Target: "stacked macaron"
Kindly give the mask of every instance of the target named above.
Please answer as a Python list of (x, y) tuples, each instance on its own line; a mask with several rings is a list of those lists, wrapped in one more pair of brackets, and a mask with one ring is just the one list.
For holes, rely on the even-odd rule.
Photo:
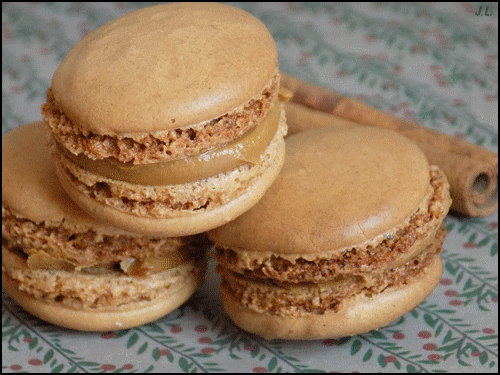
[(279, 77), (276, 46), (265, 26), (250, 14), (233, 7), (221, 4), (181, 3), (144, 8), (112, 21), (88, 35), (74, 46), (55, 72), (42, 112), (44, 123), (33, 123), (14, 130), (2, 138), (2, 281), (9, 295), (27, 310), (45, 320), (64, 327), (94, 331), (123, 329), (149, 322), (171, 312), (193, 294), (205, 271), (208, 242), (203, 232), (232, 220), (256, 203), (276, 178), (284, 162), (284, 139), (286, 124), (279, 94)]
[(377, 128), (351, 126), (307, 131), (286, 138), (287, 157), (281, 174), (263, 198), (250, 210), (230, 223), (209, 232), (209, 238), (215, 242), (214, 256), (219, 264), (217, 269), (222, 279), (221, 296), (225, 309), (236, 324), (246, 330), (269, 339), (311, 339), (334, 338), (363, 333), (384, 326), (413, 309), (434, 290), (443, 271), (439, 254), (446, 234), (443, 222), (451, 203), (446, 177), (437, 167), (429, 165), (424, 155), (413, 142), (395, 133)]
[(161, 236), (184, 236), (209, 230), (230, 221), (253, 206), (275, 179), (283, 163), (286, 126), (283, 109), (279, 101), (279, 74), (275, 42), (264, 25), (247, 12), (227, 5), (207, 3), (178, 3), (145, 8), (128, 14), (105, 25), (84, 38), (73, 47), (55, 72), (42, 112), (54, 135), (57, 172), (66, 191), (86, 211), (124, 229)]

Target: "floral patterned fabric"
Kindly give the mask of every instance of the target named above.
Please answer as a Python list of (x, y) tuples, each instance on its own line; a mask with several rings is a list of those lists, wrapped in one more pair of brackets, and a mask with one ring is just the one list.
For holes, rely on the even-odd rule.
[[(183, 306), (160, 320), (138, 328), (110, 333), (83, 333), (62, 329), (43, 322), (24, 311), (3, 293), (2, 300), (2, 368), (4, 372), (364, 372), (498, 372), (498, 218), (496, 214), (486, 218), (472, 219), (450, 214), (444, 222), (449, 232), (443, 249), (444, 273), (436, 290), (417, 308), (380, 330), (336, 340), (302, 341), (267, 341), (238, 329), (223, 312), (218, 293), (219, 279), (212, 267), (201, 289)], [(231, 3), (252, 13), (266, 24), (277, 42), (280, 66), (283, 71), (343, 94), (355, 97), (385, 111), (498, 152), (498, 3)], [(41, 120), (40, 109), (53, 73), (64, 56), (79, 39), (110, 20), (151, 3), (2, 3), (2, 135), (21, 124)]]

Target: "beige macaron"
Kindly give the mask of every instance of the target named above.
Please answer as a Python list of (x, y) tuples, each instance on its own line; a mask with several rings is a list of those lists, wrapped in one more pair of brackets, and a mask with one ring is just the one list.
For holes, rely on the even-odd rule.
[(203, 277), (206, 267), (206, 253), (208, 242), (205, 235), (169, 238), (150, 237), (117, 229), (93, 218), (80, 209), (66, 194), (59, 183), (47, 144), (50, 132), (46, 124), (39, 122), (16, 128), (2, 137), (2, 285), (10, 296), (25, 309), (41, 319), (66, 328), (88, 331), (104, 331), (124, 329), (148, 323), (169, 313), (181, 305), (193, 294)]
[(358, 334), (382, 327), (411, 310), (431, 293), (440, 279), (442, 264), (439, 256), (446, 233), (442, 222), (450, 206), (449, 186), (444, 175), (438, 168), (429, 165), (424, 155), (413, 142), (395, 133), (380, 129), (357, 126), (306, 131), (286, 138), (287, 156), (281, 174), (259, 203), (234, 221), (209, 232), (209, 238), (215, 242), (214, 258), (219, 262), (218, 271), (222, 277), (221, 298), (229, 315), (241, 328), (269, 339), (314, 339), (335, 338)]
[(287, 130), (283, 107), (280, 101), (278, 60), (275, 42), (263, 23), (247, 12), (228, 5), (212, 3), (175, 3), (143, 8), (112, 21), (86, 36), (71, 49), (54, 74), (42, 112), (54, 135), (54, 148), (57, 172), (67, 193), (86, 211), (121, 228), (150, 235), (182, 236), (203, 232), (230, 221), (253, 206), (276, 178), (284, 161), (284, 136)]

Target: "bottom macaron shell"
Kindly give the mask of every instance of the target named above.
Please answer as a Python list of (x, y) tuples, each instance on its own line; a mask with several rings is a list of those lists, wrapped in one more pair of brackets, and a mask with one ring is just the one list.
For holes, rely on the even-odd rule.
[(247, 211), (258, 202), (277, 177), (283, 165), (285, 156), (285, 144), (282, 139), (277, 145), (277, 150), (273, 164), (263, 172), (256, 183), (249, 187), (244, 194), (224, 205), (209, 211), (196, 211), (191, 215), (168, 218), (155, 218), (141, 217), (116, 210), (97, 201), (85, 195), (73, 186), (60, 166), (56, 162), (56, 172), (65, 191), (75, 202), (92, 216), (126, 230), (151, 236), (173, 237), (190, 235), (204, 232), (225, 224)]
[(173, 294), (167, 298), (144, 302), (131, 303), (124, 306), (114, 308), (86, 310), (78, 310), (55, 304), (45, 302), (37, 299), (25, 292), (20, 290), (18, 282), (2, 272), (2, 285), (9, 296), (27, 311), (43, 320), (61, 327), (83, 331), (113, 331), (131, 328), (152, 322), (168, 314), (180, 306), (190, 298), (200, 283), (200, 278), (192, 277), (180, 288)]
[(371, 331), (385, 326), (418, 306), (436, 287), (442, 274), (442, 261), (439, 255), (436, 255), (423, 276), (417, 279), (413, 283), (399, 287), (388, 288), (380, 293), (369, 297), (362, 295), (358, 295), (345, 302), (338, 312), (327, 311), (323, 314), (306, 313), (300, 316), (282, 316), (265, 313), (258, 313), (241, 305), (224, 285), (221, 286), (221, 298), (226, 311), (236, 325), (247, 331), (261, 336), (268, 340), (277, 339), (313, 340), (322, 339), (331, 339), (354, 335)]

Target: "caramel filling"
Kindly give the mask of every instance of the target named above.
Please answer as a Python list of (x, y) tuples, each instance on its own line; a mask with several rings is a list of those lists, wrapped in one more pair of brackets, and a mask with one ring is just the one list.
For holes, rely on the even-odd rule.
[(292, 283), (275, 280), (269, 278), (265, 279), (258, 278), (247, 275), (242, 275), (228, 270), (219, 265), (216, 270), (223, 279), (230, 284), (241, 282), (247, 284), (248, 282), (265, 287), (283, 289), (287, 290), (292, 293), (308, 291), (308, 290), (317, 289), (321, 292), (333, 290), (358, 282), (359, 277), (353, 276), (340, 276), (333, 280), (329, 280), (317, 283), (311, 282)]
[(315, 289), (322, 293), (323, 292), (339, 289), (354, 283), (359, 282), (359, 278), (355, 276), (351, 276), (341, 277), (334, 280), (325, 281), (317, 283), (310, 282), (294, 283), (281, 282), (276, 280), (268, 279), (259, 279), (253, 278), (247, 279), (240, 275), (234, 273), (226, 274), (223, 273), (223, 279), (230, 284), (241, 282), (246, 284), (249, 280), (253, 284), (273, 289), (276, 288), (286, 290), (291, 293), (297, 293), (310, 292)]
[(182, 265), (189, 262), (188, 256), (184, 255), (179, 252), (174, 252), (162, 257), (152, 257), (141, 260), (131, 257), (116, 263), (86, 267), (78, 266), (64, 260), (58, 259), (43, 251), (44, 250), (40, 250), (28, 256), (27, 263), (28, 268), (32, 270), (40, 269), (45, 270), (60, 270), (70, 272), (81, 272), (93, 274), (104, 274), (111, 271), (121, 271), (129, 276), (140, 277), (144, 277), (167, 270), (178, 268)]
[(292, 293), (296, 293), (312, 291), (313, 289), (317, 289), (319, 292), (323, 292), (338, 289), (357, 282), (359, 280), (354, 276), (348, 276), (346, 277), (341, 277), (334, 280), (325, 281), (317, 283), (310, 282), (294, 283), (290, 283), (267, 279), (265, 280), (252, 280), (253, 283), (263, 285), (271, 288), (275, 288), (284, 289)]
[[(140, 165), (134, 165), (130, 163), (123, 163), (111, 158), (96, 160), (91, 159), (82, 154), (76, 156), (59, 145), (59, 150), (71, 161), (83, 169), (95, 174), (111, 179), (141, 185), (160, 185), (183, 184), (204, 179), (236, 168), (246, 163), (258, 164), (261, 160), (261, 156), (270, 143), (278, 129), (281, 113), (281, 105), (276, 102), (274, 107), (262, 122), (239, 138), (221, 147), (206, 152), (200, 155), (172, 161)], [(282, 100), (286, 100), (286, 95), (282, 94)]]

